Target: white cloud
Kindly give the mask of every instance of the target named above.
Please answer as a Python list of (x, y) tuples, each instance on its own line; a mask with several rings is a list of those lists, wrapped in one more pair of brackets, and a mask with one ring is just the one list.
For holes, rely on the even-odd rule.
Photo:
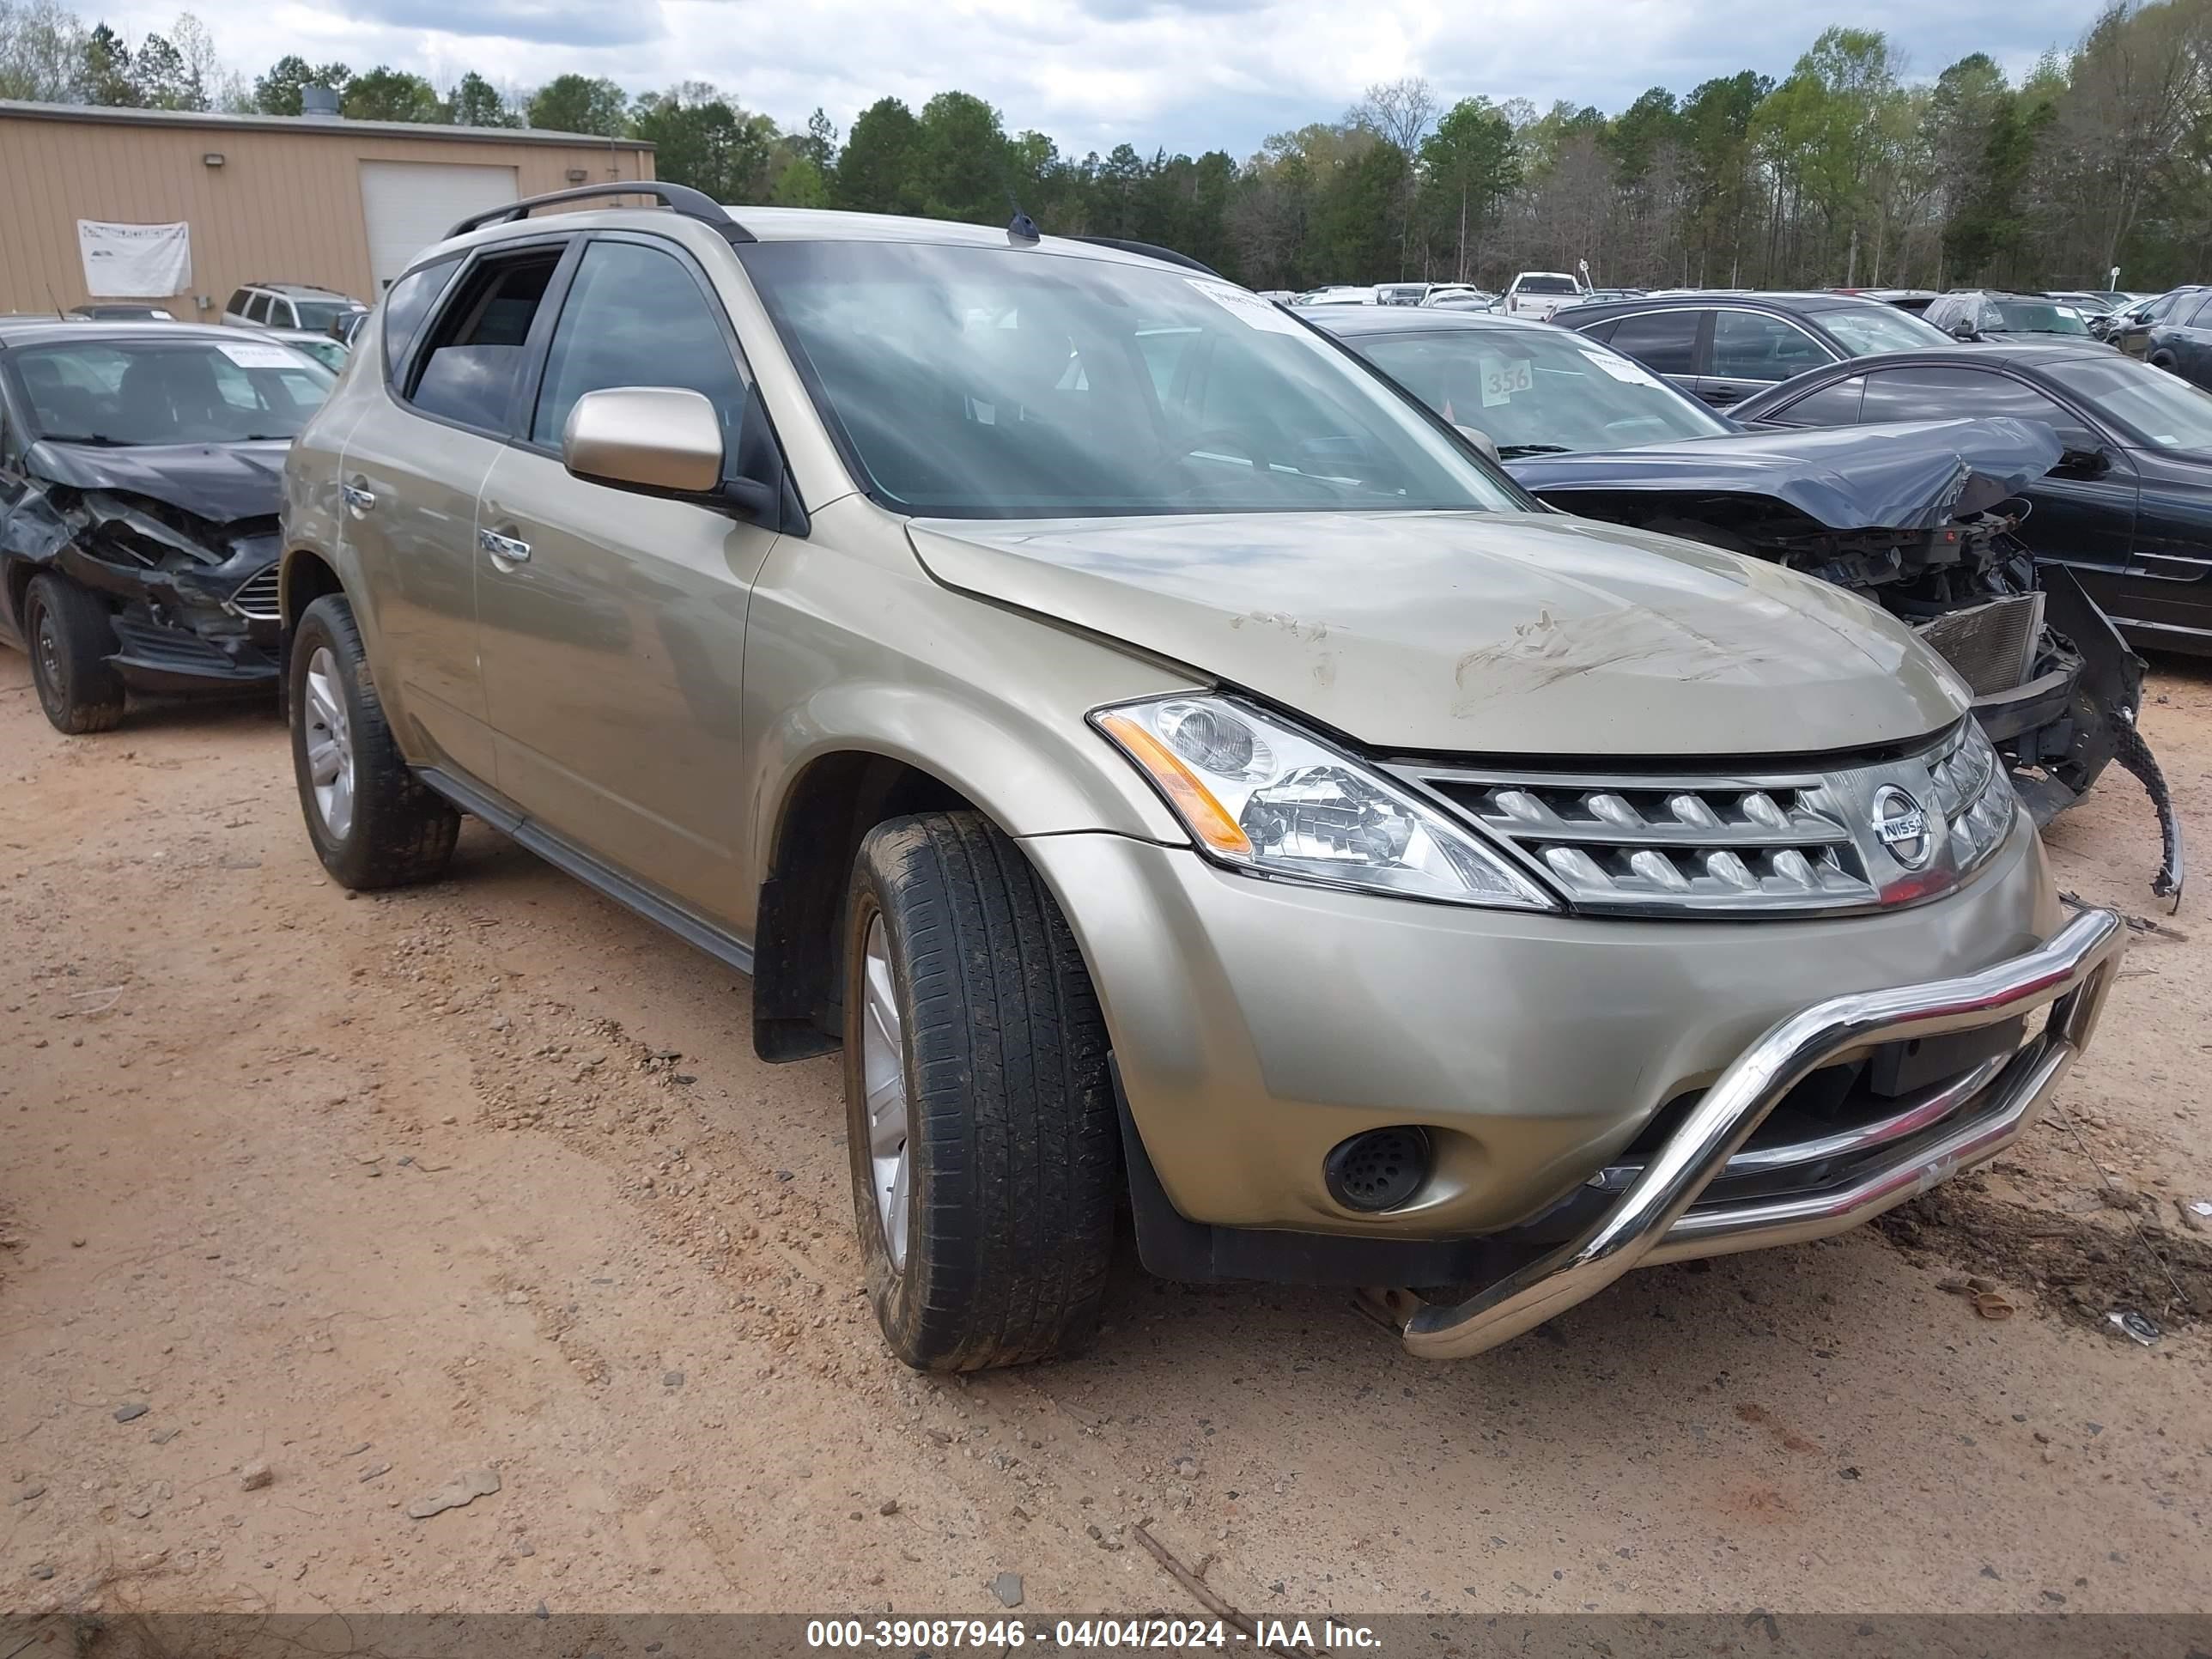
[[(447, 84), (470, 68), (503, 85), (531, 86), (566, 70), (611, 76), (635, 91), (695, 78), (712, 81), (740, 102), (795, 125), (818, 103), (843, 127), (865, 104), (888, 94), (915, 102), (950, 87), (976, 93), (1001, 107), (1010, 129), (1038, 128), (1074, 154), (1116, 143), (1248, 155), (1268, 132), (1339, 115), (1370, 82), (1424, 74), (1443, 95), (1570, 100), (1614, 111), (1654, 83), (1683, 94), (1700, 80), (1748, 68), (1779, 76), (1832, 17), (1824, 9), (1778, 6), (1763, 0), (934, 0), (927, 5), (849, 0), (185, 0), (209, 26), (230, 63), (250, 77), (287, 51), (362, 67), (386, 61)], [(1848, 23), (1886, 30), (1922, 76), (1979, 49), (2019, 73), (2048, 46), (2069, 45), (2093, 18), (2097, 0), (1960, 0), (1943, 9), (1904, 0), (1863, 0)], [(169, 0), (132, 0), (104, 14), (131, 36), (166, 26), (174, 14)]]

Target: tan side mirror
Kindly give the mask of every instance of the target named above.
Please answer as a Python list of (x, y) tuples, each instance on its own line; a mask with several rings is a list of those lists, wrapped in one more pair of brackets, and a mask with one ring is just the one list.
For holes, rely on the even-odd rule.
[(1459, 434), (1495, 462), (1500, 459), (1495, 441), (1486, 432), (1475, 428), (1455, 422), (1455, 426)]
[(606, 388), (582, 395), (572, 407), (564, 427), (562, 451), (564, 465), (572, 475), (597, 483), (644, 490), (707, 495), (721, 483), (725, 456), (721, 423), (710, 400), (697, 392), (676, 387)]

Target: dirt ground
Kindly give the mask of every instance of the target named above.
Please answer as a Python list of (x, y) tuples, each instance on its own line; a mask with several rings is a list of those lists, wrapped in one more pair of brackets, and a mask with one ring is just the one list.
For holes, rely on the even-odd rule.
[[(149, 707), (108, 736), (63, 739), (39, 718), (21, 656), (0, 652), (0, 1609), (1000, 1612), (994, 1579), (1018, 1573), (1028, 1611), (1199, 1611), (1134, 1538), (1139, 1522), (1231, 1603), (1261, 1615), (1416, 1610), (2200, 1611), (2212, 1606), (2211, 1240), (2185, 1204), (2212, 1197), (2204, 1079), (2212, 1068), (2212, 873), (2171, 920), (2147, 890), (2156, 839), (2141, 791), (2119, 773), (2050, 836), (2065, 888), (2147, 918), (2098, 1039), (2049, 1117), (2003, 1162), (1870, 1230), (1819, 1245), (1644, 1273), (1503, 1351), (1456, 1365), (1416, 1362), (1339, 1292), (1172, 1286), (1122, 1264), (1096, 1352), (1079, 1363), (963, 1381), (919, 1378), (887, 1358), (860, 1297), (834, 1061), (767, 1068), (750, 1054), (746, 985), (471, 823), (451, 879), (419, 891), (356, 901), (323, 878), (301, 830), (283, 731), (265, 709)], [(2212, 860), (2212, 669), (2166, 662), (2145, 724), (2177, 787), (2200, 860)], [(410, 1519), (436, 1488), (486, 1472), (466, 1504)], [(2146, 1348), (2106, 1322), (2124, 1306), (2165, 1328)]]

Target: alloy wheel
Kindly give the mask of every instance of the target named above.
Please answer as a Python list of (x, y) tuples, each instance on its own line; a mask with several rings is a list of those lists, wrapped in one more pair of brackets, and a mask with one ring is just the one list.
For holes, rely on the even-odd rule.
[(902, 1030), (884, 919), (879, 913), (870, 919), (865, 947), (863, 1001), (862, 1067), (873, 1194), (887, 1252), (894, 1272), (904, 1272), (911, 1189), (911, 1157)]
[(310, 658), (306, 676), (304, 720), (308, 769), (317, 811), (325, 829), (334, 841), (343, 841), (350, 830), (354, 810), (355, 769), (349, 720), (337, 663), (330, 647), (318, 645)]

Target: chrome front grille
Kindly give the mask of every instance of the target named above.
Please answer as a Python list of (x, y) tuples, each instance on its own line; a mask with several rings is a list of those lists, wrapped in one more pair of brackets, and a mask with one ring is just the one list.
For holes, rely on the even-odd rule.
[(1818, 786), (1759, 787), (1707, 780), (1649, 787), (1579, 780), (1546, 787), (1525, 781), (1439, 785), (1486, 826), (1531, 852), (1572, 896), (1668, 901), (1748, 897), (1865, 899), (1872, 890), (1847, 832)]
[(1826, 769), (1736, 774), (1611, 775), (1410, 766), (1392, 769), (1504, 842), (1579, 910), (1635, 915), (1790, 915), (1878, 908), (1919, 900), (1948, 890), (2000, 845), (2015, 808), (2009, 784), (1986, 740), (1970, 722), (1915, 756)]
[(234, 611), (251, 620), (274, 621), (282, 619), (278, 568), (273, 564), (249, 579), (234, 590), (228, 602)]

